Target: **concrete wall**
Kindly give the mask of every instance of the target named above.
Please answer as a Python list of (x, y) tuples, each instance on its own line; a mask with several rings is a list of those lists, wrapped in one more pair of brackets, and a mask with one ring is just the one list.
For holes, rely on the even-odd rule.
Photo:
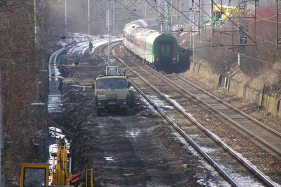
[(193, 62), (190, 67), (190, 70), (193, 70), (193, 73), (198, 76), (201, 77), (203, 77), (213, 82), (219, 83), (218, 82), (220, 75), (212, 73), (209, 69), (210, 68), (207, 68), (199, 64), (198, 63), (195, 67), (193, 64)]
[(256, 90), (239, 82), (232, 78), (217, 74), (213, 73), (210, 69), (199, 64), (194, 65), (194, 63), (191, 63), (189, 72), (190, 71), (192, 71), (194, 75), (198, 76), (198, 77), (207, 79), (222, 87), (226, 87), (228, 91), (238, 96), (248, 100), (251, 101), (255, 102), (260, 106), (264, 107), (267, 111), (269, 113), (280, 118), (281, 118), (281, 99), (280, 95), (278, 98), (274, 93), (274, 95), (270, 95), (263, 93), (263, 90)]

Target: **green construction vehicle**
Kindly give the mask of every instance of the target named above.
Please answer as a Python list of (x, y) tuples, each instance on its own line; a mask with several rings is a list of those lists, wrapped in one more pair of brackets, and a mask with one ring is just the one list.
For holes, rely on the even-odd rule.
[(124, 72), (121, 75), (118, 66), (106, 66), (106, 71), (105, 75), (101, 75), (96, 78), (94, 84), (93, 88), (95, 89), (95, 101), (94, 99), (97, 116), (101, 116), (102, 112), (106, 111), (110, 112), (115, 111), (123, 111), (126, 116), (128, 113), (129, 108), (133, 108), (135, 104), (135, 99), (134, 94), (132, 90), (129, 90), (130, 84)]

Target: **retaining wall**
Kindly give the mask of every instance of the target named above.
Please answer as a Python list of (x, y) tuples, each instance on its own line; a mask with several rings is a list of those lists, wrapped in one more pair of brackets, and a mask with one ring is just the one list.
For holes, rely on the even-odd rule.
[(229, 92), (241, 97), (250, 101), (256, 102), (259, 106), (264, 107), (267, 111), (269, 113), (280, 118), (281, 118), (281, 98), (276, 96), (275, 94), (273, 95), (269, 95), (264, 93), (263, 90), (257, 90), (250, 87), (230, 77), (228, 77), (221, 75), (213, 73), (210, 69), (199, 64), (197, 64), (191, 63), (189, 72), (190, 71), (192, 71), (192, 73), (201, 78), (204, 78), (208, 80), (213, 82), (219, 86), (224, 87), (226, 87)]

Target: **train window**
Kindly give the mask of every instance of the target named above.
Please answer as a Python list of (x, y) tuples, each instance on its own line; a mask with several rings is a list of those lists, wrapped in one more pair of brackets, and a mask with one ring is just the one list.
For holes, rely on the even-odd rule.
[(143, 49), (145, 49), (145, 44), (142, 40), (141, 43), (141, 49), (145, 50)]
[(148, 44), (147, 45), (147, 51), (150, 52), (152, 51), (152, 45)]
[(170, 52), (170, 44), (167, 44), (166, 47), (166, 52)]
[(165, 48), (164, 44), (161, 44), (161, 52), (165, 52)]

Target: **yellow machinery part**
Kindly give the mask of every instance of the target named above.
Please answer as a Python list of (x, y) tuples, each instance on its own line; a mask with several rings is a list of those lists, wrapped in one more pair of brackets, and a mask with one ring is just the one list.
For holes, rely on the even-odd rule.
[(93, 181), (93, 169), (87, 169), (86, 172), (86, 187), (88, 187), (88, 170), (90, 173), (90, 178), (91, 182), (90, 187), (93, 187), (94, 186)]
[[(241, 14), (244, 13), (244, 8), (241, 7), (239, 10), (238, 7), (233, 6), (229, 6), (217, 4), (213, 4), (213, 10), (216, 11), (223, 12), (222, 16), (220, 17), (223, 19), (227, 19), (233, 15), (233, 14), (237, 14), (240, 9), (240, 11)], [(249, 11), (248, 7), (245, 7), (245, 12), (249, 12)]]
[[(71, 158), (69, 153), (67, 153), (67, 147), (66, 143), (64, 139), (59, 139), (57, 143), (57, 152), (50, 155), (54, 157), (53, 159), (57, 161), (56, 162), (55, 168), (53, 168), (53, 172), (51, 174), (51, 186), (70, 186), (71, 181), (72, 179), (72, 175), (70, 170), (71, 168)], [(20, 187), (41, 186), (49, 186), (49, 164), (47, 163), (23, 163), (22, 162), (21, 167)]]
[(54, 156), (54, 161), (56, 156), (56, 163), (54, 171), (51, 174), (51, 185), (68, 185), (69, 187), (72, 178), (72, 174), (71, 174), (69, 166), (71, 161), (68, 161), (68, 157), (71, 155), (68, 153), (67, 152), (67, 146), (64, 139), (60, 139), (57, 143), (57, 153), (52, 153), (53, 158)]

